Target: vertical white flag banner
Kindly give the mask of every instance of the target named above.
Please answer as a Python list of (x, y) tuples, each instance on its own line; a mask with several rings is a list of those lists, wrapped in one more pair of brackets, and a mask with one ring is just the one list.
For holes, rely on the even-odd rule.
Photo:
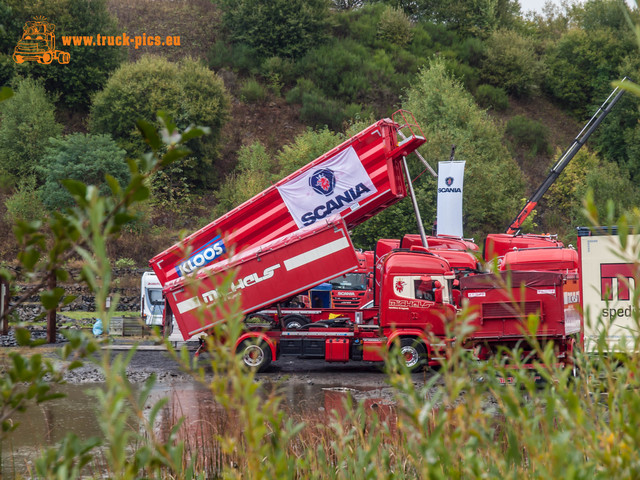
[(463, 186), (465, 161), (445, 161), (439, 162), (438, 173), (437, 218), (437, 235), (449, 235), (463, 238), (462, 210), (463, 198)]

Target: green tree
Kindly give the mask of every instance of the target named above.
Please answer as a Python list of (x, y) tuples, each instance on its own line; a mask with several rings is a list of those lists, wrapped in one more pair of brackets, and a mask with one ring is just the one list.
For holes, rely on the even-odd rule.
[(327, 128), (316, 130), (309, 129), (296, 137), (292, 143), (283, 147), (276, 156), (277, 170), (277, 179), (281, 179), (301, 168), (330, 150), (345, 140), (345, 136), (339, 133), (332, 132)]
[(600, 104), (610, 91), (611, 81), (618, 77), (620, 68), (632, 45), (631, 38), (628, 34), (607, 29), (588, 31), (581, 29), (571, 29), (561, 37), (559, 41), (549, 48), (545, 56), (547, 71), (544, 83), (546, 90), (554, 96), (561, 104), (570, 109), (577, 116), (583, 118), (589, 114), (594, 104)]
[(382, 14), (378, 28), (378, 35), (383, 39), (401, 47), (411, 42), (412, 35), (412, 26), (410, 21), (406, 14), (401, 10), (393, 7), (387, 7)]
[[(576, 155), (572, 161), (564, 170), (556, 182), (551, 186), (544, 199), (552, 218), (556, 219), (556, 224), (548, 225), (565, 231), (567, 218), (571, 225), (585, 225), (589, 223), (584, 214), (583, 201), (588, 190), (592, 190), (596, 208), (600, 212), (606, 212), (607, 204), (611, 201), (615, 209), (616, 218), (626, 209), (634, 207), (639, 199), (638, 192), (630, 180), (628, 173), (621, 171), (616, 163), (601, 159), (596, 153), (583, 147)], [(562, 152), (557, 151), (558, 157)]]
[(178, 63), (173, 63), (158, 57), (145, 56), (135, 63), (123, 65), (110, 78), (104, 90), (96, 95), (91, 110), (90, 127), (91, 133), (106, 133), (111, 135), (130, 156), (139, 156), (145, 149), (144, 139), (135, 127), (136, 119), (154, 120), (156, 111), (164, 111), (173, 118), (182, 130), (192, 124), (207, 125), (213, 133), (205, 139), (190, 140), (189, 147), (193, 152), (192, 156), (176, 165), (180, 169), (190, 185), (201, 188), (215, 186), (218, 174), (217, 163), (220, 132), (229, 115), (230, 99), (222, 81), (216, 74), (194, 60), (187, 59)]
[(330, 23), (329, 4), (328, 0), (274, 0), (267, 2), (259, 0), (222, 0), (223, 22), (230, 42), (249, 45), (263, 58), (278, 56), (286, 58), (299, 58), (310, 48), (325, 41)]
[(62, 138), (50, 139), (51, 146), (46, 149), (43, 157), (41, 166), (37, 169), (43, 183), (39, 191), (41, 200), (50, 211), (71, 206), (73, 202), (73, 198), (60, 182), (67, 179), (71, 179), (97, 186), (102, 195), (107, 195), (111, 189), (105, 176), (110, 175), (122, 186), (126, 185), (130, 178), (129, 169), (125, 160), (125, 151), (118, 146), (109, 135), (94, 135), (75, 133)]
[(60, 136), (63, 127), (55, 121), (53, 102), (47, 95), (41, 83), (31, 79), (23, 79), (17, 83), (15, 95), (7, 101), (0, 104), (0, 170), (5, 177), (10, 182), (32, 175), (39, 164), (44, 152), (45, 147), (49, 145), (49, 138)]
[[(456, 158), (466, 162), (464, 197), (464, 227), (466, 235), (481, 236), (487, 233), (503, 230), (519, 210), (517, 200), (523, 196), (523, 175), (503, 143), (503, 133), (489, 117), (477, 106), (468, 92), (446, 72), (444, 62), (436, 60), (420, 72), (412, 88), (408, 90), (402, 107), (414, 113), (424, 132), (427, 142), (420, 150), (424, 158), (433, 165), (449, 158), (452, 145), (456, 145)], [(434, 181), (423, 176), (415, 187), (424, 200), (419, 206), (427, 212), (435, 212), (436, 192)], [(429, 230), (434, 217), (424, 214), (423, 219)]]
[(528, 96), (534, 88), (538, 86), (543, 77), (544, 65), (536, 54), (532, 38), (526, 38), (512, 30), (498, 29), (492, 33), (486, 42), (485, 58), (482, 64), (482, 76), (486, 82), (497, 87), (502, 87), (509, 93), (519, 96)]
[(274, 163), (263, 145), (258, 142), (248, 146), (242, 146), (238, 154), (238, 164), (235, 171), (228, 176), (216, 195), (218, 203), (214, 211), (214, 217), (218, 217), (223, 215), (234, 208), (267, 188), (271, 185), (271, 173)]
[(36, 187), (36, 177), (32, 175), (23, 179), (19, 182), (15, 192), (6, 200), (5, 204), (7, 211), (7, 217), (10, 223), (14, 224), (19, 221), (25, 221), (29, 222), (38, 220), (42, 215), (43, 209), (43, 205), (39, 197)]
[(385, 2), (404, 9), (410, 15), (425, 20), (445, 24), (458, 31), (477, 36), (486, 36), (497, 27), (504, 26), (510, 26), (515, 23), (517, 18), (520, 14), (520, 7), (519, 2), (512, 0), (476, 0), (463, 2), (448, 0), (418, 0), (414, 1), (398, 0), (382, 0)]
[(83, 36), (106, 35), (115, 35), (119, 34), (115, 18), (108, 12), (106, 0), (6, 0), (4, 4), (2, 24), (5, 28), (0, 30), (0, 51), (11, 55), (17, 42), (22, 36), (24, 24), (35, 16), (44, 16), (55, 25), (56, 49), (70, 53), (70, 62), (64, 66), (55, 62), (47, 66), (31, 61), (15, 66), (15, 70), (18, 74), (41, 79), (48, 92), (57, 93), (60, 104), (73, 109), (88, 109), (92, 95), (103, 88), (109, 76), (125, 58), (124, 48), (115, 46), (95, 47), (63, 45), (61, 37), (65, 35)]

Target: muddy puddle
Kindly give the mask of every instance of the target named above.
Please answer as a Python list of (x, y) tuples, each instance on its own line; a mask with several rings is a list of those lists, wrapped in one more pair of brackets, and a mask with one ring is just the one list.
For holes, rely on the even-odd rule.
[[(16, 474), (30, 476), (35, 472), (33, 464), (35, 458), (39, 457), (44, 449), (61, 441), (67, 433), (73, 433), (83, 440), (93, 437), (102, 437), (97, 412), (97, 401), (90, 391), (100, 387), (99, 383), (57, 385), (55, 391), (65, 394), (65, 398), (52, 400), (29, 408), (25, 414), (15, 415), (14, 421), (21, 423), (2, 445), (2, 468), (0, 478), (14, 478)], [(329, 420), (332, 411), (344, 412), (344, 399), (349, 395), (356, 401), (363, 401), (366, 408), (389, 421), (395, 421), (390, 387), (382, 386), (362, 385), (355, 388), (334, 382), (312, 381), (283, 381), (266, 376), (260, 379), (262, 385), (261, 393), (266, 396), (276, 388), (283, 397), (283, 407), (290, 412), (295, 420), (313, 424)], [(161, 411), (155, 428), (159, 432), (168, 431), (168, 427), (181, 416), (185, 417), (181, 435), (187, 437), (191, 435), (213, 435), (227, 428), (233, 428), (234, 421), (226, 416), (214, 401), (211, 393), (204, 387), (192, 381), (181, 381), (177, 383), (158, 383), (151, 393), (149, 404), (154, 403), (164, 397), (169, 398), (166, 406)]]

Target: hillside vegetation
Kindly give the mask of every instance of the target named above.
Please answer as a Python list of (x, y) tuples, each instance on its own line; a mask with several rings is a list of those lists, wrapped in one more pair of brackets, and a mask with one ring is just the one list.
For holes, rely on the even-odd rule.
[[(128, 180), (125, 158), (142, 156), (147, 148), (134, 124), (139, 117), (155, 123), (155, 112), (166, 111), (182, 130), (192, 124), (210, 127), (210, 135), (188, 142), (193, 154), (150, 179), (151, 197), (108, 249), (113, 260), (131, 259), (138, 267), (179, 239), (180, 234), (203, 226), (373, 122), (403, 107), (414, 113), (428, 140), (420, 152), (434, 168), (456, 146), (456, 158), (466, 160), (464, 234), (480, 242), (487, 232), (503, 232), (554, 163), (613, 89), (612, 82), (626, 76), (636, 81), (640, 63), (633, 25), (639, 16), (616, 0), (596, 0), (547, 11), (544, 16), (523, 16), (517, 0), (431, 1), (219, 0), (141, 0), (133, 3), (120, 0), (7, 0), (0, 7), (0, 83), (12, 86), (16, 95), (0, 106), (0, 230), (7, 239), (14, 223), (71, 206), (71, 199), (59, 185), (63, 178), (76, 178), (106, 189), (105, 173), (123, 184)], [(541, 202), (536, 216), (525, 224), (526, 231), (558, 233), (564, 241), (573, 241), (576, 226), (586, 224), (581, 202), (590, 188), (600, 211), (610, 210), (612, 218), (638, 204), (640, 172), (640, 132), (637, 96), (625, 95)], [(112, 34), (180, 36), (180, 46), (64, 47), (72, 55), (69, 65), (16, 64), (11, 57), (25, 21), (42, 14), (55, 23), (58, 43), (62, 35)], [(404, 201), (353, 231), (355, 245), (369, 249), (377, 239), (416, 231), (409, 201)], [(436, 218), (436, 181), (424, 174), (414, 184), (427, 232)], [(19, 247), (6, 240), (0, 253), (3, 261), (13, 263)], [(416, 159), (409, 159), (414, 178), (424, 169)]]

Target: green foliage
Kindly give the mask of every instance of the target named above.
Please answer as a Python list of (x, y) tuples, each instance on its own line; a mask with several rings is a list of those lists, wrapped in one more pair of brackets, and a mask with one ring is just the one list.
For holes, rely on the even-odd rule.
[(504, 88), (510, 94), (521, 96), (528, 96), (539, 84), (543, 76), (544, 66), (536, 54), (532, 39), (524, 37), (512, 30), (499, 29), (492, 33), (486, 42), (485, 58), (482, 64), (482, 75), (486, 82), (498, 87)]
[(136, 261), (130, 258), (124, 257), (122, 258), (118, 258), (115, 263), (115, 267), (118, 268), (132, 268), (136, 267)]
[(387, 7), (383, 12), (381, 16), (378, 28), (378, 34), (380, 38), (392, 44), (402, 47), (411, 42), (412, 36), (412, 27), (411, 22), (405, 13), (399, 9), (391, 7)]
[(311, 129), (307, 129), (304, 133), (297, 136), (292, 143), (283, 147), (276, 157), (276, 162), (278, 166), (277, 173), (277, 178), (283, 178), (309, 163), (341, 143), (345, 140), (344, 135), (333, 132), (326, 127), (315, 131)]
[(39, 164), (44, 153), (45, 147), (49, 145), (49, 138), (56, 137), (62, 132), (62, 126), (55, 121), (53, 104), (47, 95), (41, 84), (31, 79), (25, 79), (18, 82), (14, 96), (0, 105), (1, 122), (0, 127), (0, 170), (7, 173), (16, 179), (24, 178), (33, 174)]
[(410, 15), (414, 14), (423, 19), (446, 25), (469, 36), (486, 37), (495, 29), (501, 26), (509, 27), (517, 23), (516, 17), (520, 14), (519, 3), (512, 0), (478, 0), (466, 2), (454, 2), (447, 0), (422, 0), (415, 2), (401, 2)]
[(355, 101), (364, 98), (367, 92), (373, 88), (367, 77), (371, 74), (373, 66), (370, 62), (369, 52), (361, 45), (350, 40), (335, 41), (330, 44), (319, 46), (308, 53), (299, 63), (301, 71), (305, 72), (305, 77), (312, 79), (321, 91), (331, 99), (340, 99), (346, 101)]
[[(413, 87), (409, 89), (402, 107), (414, 113), (426, 136), (427, 144), (421, 150), (423, 157), (432, 165), (449, 158), (452, 144), (456, 146), (456, 159), (467, 161), (465, 175), (464, 202), (464, 223), (465, 235), (480, 236), (490, 232), (500, 231), (507, 225), (518, 210), (517, 201), (522, 196), (523, 182), (521, 172), (502, 142), (502, 133), (486, 114), (478, 108), (470, 94), (446, 73), (444, 62), (438, 60), (431, 63), (430, 67), (422, 70)], [(421, 180), (425, 185), (415, 185), (417, 191), (423, 191), (424, 203), (420, 203), (421, 211), (435, 211), (436, 191), (433, 181), (422, 176)], [(433, 220), (431, 216), (423, 213), (423, 220), (429, 227)], [(500, 185), (501, 189), (489, 188), (488, 185)]]
[[(583, 201), (589, 189), (593, 192), (594, 204), (597, 210), (603, 212), (607, 210), (607, 205), (611, 202), (615, 210), (615, 216), (619, 217), (622, 213), (636, 205), (639, 200), (637, 190), (633, 186), (628, 175), (621, 171), (616, 164), (602, 159), (596, 154), (583, 147), (566, 167), (560, 177), (550, 188), (544, 198), (548, 208), (556, 217), (569, 219), (570, 225), (586, 225), (590, 223), (583, 213)], [(560, 156), (561, 152), (557, 150), (556, 155)], [(555, 226), (562, 228), (561, 224)]]
[(517, 145), (529, 147), (531, 155), (548, 155), (550, 148), (549, 143), (547, 138), (549, 134), (547, 127), (540, 122), (521, 115), (516, 115), (507, 122), (506, 133), (512, 137)]
[(478, 87), (475, 95), (477, 102), (481, 107), (493, 109), (497, 111), (505, 111), (509, 106), (509, 101), (508, 96), (504, 89), (487, 84), (483, 84)]
[(36, 188), (36, 181), (35, 176), (28, 176), (19, 182), (17, 187), (15, 193), (8, 198), (5, 203), (7, 211), (7, 219), (13, 224), (19, 221), (23, 221), (30, 222), (39, 219), (42, 214), (44, 207), (41, 201)]
[(266, 99), (267, 95), (266, 89), (254, 78), (250, 78), (245, 81), (241, 87), (239, 92), (239, 96), (241, 100), (247, 103), (255, 103), (264, 101)]
[(601, 29), (587, 32), (581, 29), (570, 29), (558, 41), (547, 50), (545, 60), (548, 70), (544, 83), (547, 90), (565, 106), (573, 111), (576, 116), (584, 117), (591, 111), (592, 105), (602, 103), (611, 89), (611, 81), (619, 76), (618, 68), (631, 47), (631, 39), (626, 35), (606, 29)]
[(189, 142), (189, 147), (193, 152), (193, 161), (179, 164), (190, 185), (202, 188), (215, 185), (218, 173), (216, 165), (220, 132), (229, 115), (230, 101), (221, 79), (196, 61), (189, 59), (174, 64), (162, 58), (145, 56), (135, 63), (124, 65), (111, 76), (104, 90), (96, 95), (91, 112), (90, 126), (92, 133), (108, 133), (132, 156), (139, 156), (144, 150), (143, 138), (135, 127), (135, 119), (154, 120), (156, 111), (164, 111), (175, 119), (180, 128), (184, 129), (193, 124), (206, 125), (211, 128), (213, 134), (204, 139), (197, 139)]
[(258, 73), (261, 61), (261, 58), (256, 49), (246, 44), (235, 44), (229, 45), (219, 40), (213, 44), (208, 53), (208, 64), (212, 69), (217, 70), (224, 68), (233, 70), (239, 73), (247, 75), (254, 75)]
[(115, 35), (119, 34), (115, 18), (108, 12), (106, 0), (8, 0), (4, 2), (7, 7), (2, 23), (5, 28), (0, 33), (1, 52), (11, 52), (22, 35), (24, 23), (36, 16), (45, 16), (55, 25), (56, 49), (70, 53), (70, 62), (64, 66), (55, 62), (49, 65), (27, 62), (15, 66), (16, 73), (23, 76), (28, 76), (42, 80), (48, 92), (55, 92), (60, 103), (68, 108), (86, 110), (89, 106), (91, 96), (104, 87), (110, 75), (125, 57), (125, 50), (121, 47), (90, 47), (69, 45), (63, 46), (61, 36), (65, 35), (86, 36), (99, 34), (104, 35)]
[(344, 111), (344, 105), (339, 101), (329, 98), (318, 92), (309, 92), (302, 95), (302, 106), (300, 110), (300, 119), (307, 124), (316, 127), (328, 127), (339, 131), (347, 117)]
[(96, 186), (102, 195), (108, 194), (111, 187), (106, 177), (109, 176), (123, 186), (129, 182), (129, 169), (125, 161), (125, 151), (121, 150), (109, 135), (94, 135), (75, 133), (59, 139), (50, 139), (50, 147), (46, 148), (38, 174), (42, 182), (42, 186), (39, 191), (41, 200), (50, 211), (59, 210), (73, 205), (73, 199), (61, 182), (68, 179), (78, 180)]
[(255, 143), (248, 146), (241, 146), (238, 155), (238, 165), (236, 171), (226, 178), (216, 195), (218, 203), (215, 208), (213, 217), (217, 218), (269, 187), (271, 183), (271, 172), (273, 168), (273, 163), (264, 146), (259, 143)]
[[(278, 57), (270, 57), (263, 62), (261, 66), (261, 71), (263, 75), (268, 80), (272, 87), (274, 94), (279, 95), (283, 85), (290, 85), (295, 82), (296, 78), (294, 62), (291, 60)], [(276, 89), (276, 83), (280, 87)]]
[(224, 0), (220, 3), (223, 14), (223, 24), (232, 43), (239, 44), (246, 44), (256, 51), (259, 57), (265, 58), (276, 56), (287, 58), (299, 58), (310, 48), (319, 44), (326, 38), (329, 22), (328, 2), (324, 0), (274, 0), (266, 3), (259, 0)]

